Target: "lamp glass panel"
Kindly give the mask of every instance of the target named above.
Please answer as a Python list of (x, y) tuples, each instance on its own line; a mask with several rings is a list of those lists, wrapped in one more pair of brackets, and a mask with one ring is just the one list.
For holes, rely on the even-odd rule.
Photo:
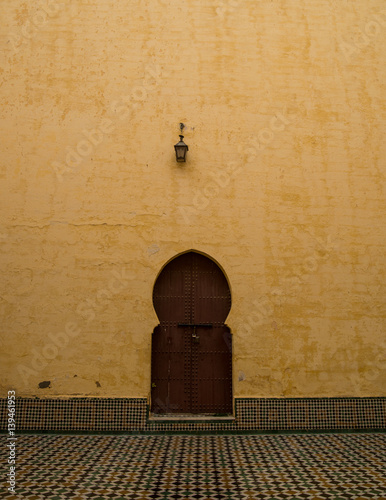
[(176, 148), (177, 158), (179, 159), (183, 159), (185, 157), (186, 149), (184, 146), (179, 146)]

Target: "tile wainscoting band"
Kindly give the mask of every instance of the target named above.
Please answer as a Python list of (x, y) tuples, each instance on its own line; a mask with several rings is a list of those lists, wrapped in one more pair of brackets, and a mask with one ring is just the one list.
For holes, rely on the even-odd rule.
[[(16, 423), (16, 431), (57, 432), (122, 432), (148, 434), (182, 432), (228, 433), (270, 431), (319, 431), (370, 430), (386, 429), (386, 397), (341, 398), (235, 398), (235, 415), (233, 420), (219, 419), (195, 419), (176, 421), (159, 421), (149, 418), (149, 407), (147, 398), (79, 398), (59, 399), (17, 398), (15, 419)], [(0, 399), (1, 431), (7, 431), (8, 414), (7, 398)]]

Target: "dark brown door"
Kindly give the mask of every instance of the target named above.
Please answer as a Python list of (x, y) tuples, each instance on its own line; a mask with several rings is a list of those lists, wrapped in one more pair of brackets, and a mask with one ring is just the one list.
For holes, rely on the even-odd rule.
[(154, 413), (195, 413), (226, 414), (232, 412), (232, 343), (230, 330), (224, 323), (231, 306), (231, 296), (227, 280), (218, 265), (209, 258), (195, 252), (188, 252), (177, 257), (167, 264), (160, 274), (154, 286), (153, 301), (160, 323), (154, 330), (152, 338), (152, 401), (151, 408)]

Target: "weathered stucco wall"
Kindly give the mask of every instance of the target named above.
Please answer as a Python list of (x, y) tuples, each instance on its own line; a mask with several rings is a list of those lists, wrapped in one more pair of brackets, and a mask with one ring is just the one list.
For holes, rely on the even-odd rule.
[[(72, 0), (68, 2), (4, 0), (0, 4), (1, 33), (0, 70), (1, 125), (0, 158), (1, 198), (0, 254), (2, 274), (0, 289), (2, 393), (14, 388), (19, 396), (77, 395), (143, 397), (149, 395), (151, 333), (157, 322), (151, 299), (153, 283), (162, 266), (177, 253), (193, 248), (214, 257), (223, 267), (231, 284), (233, 303), (228, 322), (234, 337), (234, 396), (239, 397), (381, 396), (385, 394), (385, 134), (386, 12), (383, 0), (244, 1), (164, 0)], [(185, 123), (185, 141), (190, 147), (187, 164), (176, 164), (173, 151), (181, 121)], [(42, 381), (50, 381), (50, 388), (38, 388)]]

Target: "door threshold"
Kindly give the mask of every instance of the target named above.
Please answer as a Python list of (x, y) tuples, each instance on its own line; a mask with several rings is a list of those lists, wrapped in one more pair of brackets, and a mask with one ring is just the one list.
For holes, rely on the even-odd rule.
[(235, 416), (231, 415), (218, 416), (214, 414), (174, 414), (150, 414), (148, 420), (155, 422), (179, 422), (183, 421), (206, 422), (211, 422), (215, 421), (222, 422), (235, 421)]

